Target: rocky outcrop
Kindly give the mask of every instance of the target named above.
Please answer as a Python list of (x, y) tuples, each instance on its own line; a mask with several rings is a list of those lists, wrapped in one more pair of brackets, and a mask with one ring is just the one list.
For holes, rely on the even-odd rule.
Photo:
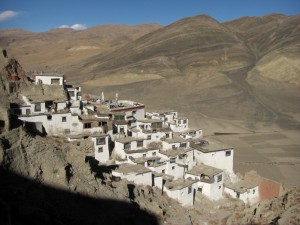
[(251, 207), (246, 208), (242, 211), (237, 211), (232, 214), (227, 220), (227, 224), (258, 224), (256, 225), (263, 224), (275, 224), (282, 225), (287, 224), (294, 225), (299, 224), (300, 220), (300, 188), (299, 187), (295, 188), (288, 189), (282, 196), (270, 200), (266, 200), (256, 204)]

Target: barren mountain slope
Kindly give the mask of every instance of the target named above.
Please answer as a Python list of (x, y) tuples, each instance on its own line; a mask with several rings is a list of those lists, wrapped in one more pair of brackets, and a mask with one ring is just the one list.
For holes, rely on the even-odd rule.
[(231, 22), (225, 23), (227, 26), (232, 28), (241, 33), (246, 43), (251, 47), (257, 58), (256, 66), (252, 69), (250, 77), (257, 75), (262, 76), (265, 78), (281, 82), (286, 82), (299, 87), (300, 85), (300, 27), (299, 23), (300, 19), (300, 15), (297, 15), (288, 17), (276, 14), (272, 14), (264, 17), (242, 18)]
[(196, 16), (178, 21), (168, 26), (155, 31), (136, 40), (114, 51), (89, 58), (88, 62), (83, 64), (83, 73), (96, 74), (95, 79), (105, 75), (130, 73), (131, 74), (137, 74), (143, 76), (143, 74), (158, 74), (164, 76), (170, 76), (186, 74), (200, 74), (203, 70), (226, 71), (242, 68), (251, 65), (254, 61), (254, 57), (251, 51), (235, 33), (215, 20), (207, 16)]
[(36, 69), (43, 70), (47, 69), (46, 66), (51, 69), (60, 69), (64, 70), (69, 67), (76, 64), (87, 57), (121, 46), (126, 43), (157, 29), (161, 27), (159, 24), (145, 24), (141, 25), (132, 26), (122, 25), (100, 25), (81, 31), (76, 31), (68, 28), (51, 30), (46, 32), (35, 33), (19, 29), (5, 30), (0, 30), (0, 46), (8, 50), (11, 57), (18, 57), (19, 60), (26, 69)]

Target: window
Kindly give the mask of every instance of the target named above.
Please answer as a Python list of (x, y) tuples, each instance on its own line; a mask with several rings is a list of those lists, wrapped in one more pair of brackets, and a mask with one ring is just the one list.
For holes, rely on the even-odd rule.
[(62, 117), (62, 122), (66, 122), (67, 121), (67, 117), (65, 116)]
[(166, 138), (169, 138), (169, 133), (166, 133)]
[(143, 158), (147, 157), (146, 156), (146, 154), (143, 154)]
[(47, 120), (52, 120), (52, 115), (47, 115)]
[(175, 158), (170, 158), (170, 163), (175, 163)]
[(106, 144), (105, 139), (106, 138), (97, 138), (96, 141), (97, 146), (98, 145), (102, 145)]
[(0, 120), (0, 127), (3, 128), (5, 127), (5, 121), (4, 120)]
[(103, 147), (98, 147), (98, 153), (102, 153), (103, 151)]
[(64, 129), (65, 134), (70, 134), (71, 133), (70, 129)]
[(35, 106), (35, 112), (40, 112), (41, 110), (41, 103), (36, 103)]
[(222, 175), (219, 175), (217, 181), (218, 182), (222, 181)]
[(14, 114), (19, 115), (23, 114), (22, 113), (21, 109), (13, 109), (14, 113)]
[(165, 169), (164, 171), (163, 169), (161, 173), (165, 173)]
[(52, 78), (51, 80), (51, 84), (54, 84), (59, 85), (59, 83), (60, 79), (58, 78)]
[(30, 109), (26, 109), (26, 115), (29, 115), (30, 113)]
[(143, 147), (143, 141), (137, 141), (137, 147)]
[(238, 192), (236, 192), (236, 198), (240, 198), (240, 193)]
[(84, 123), (84, 127), (85, 129), (90, 128), (91, 128), (91, 123)]
[(255, 189), (253, 189), (253, 194), (255, 194)]
[(156, 156), (156, 152), (152, 152), (152, 156)]
[(115, 115), (115, 120), (119, 121), (120, 120), (124, 120), (125, 118), (125, 116), (123, 115)]
[(222, 185), (220, 185), (219, 188), (220, 190), (222, 187)]
[(187, 147), (187, 143), (180, 143), (180, 147), (182, 148), (186, 148)]
[(172, 145), (172, 149), (176, 149), (176, 146), (174, 145)]
[(147, 140), (151, 140), (151, 135), (148, 135), (147, 138)]
[(198, 189), (197, 190), (202, 193), (202, 187), (198, 187)]
[(188, 187), (188, 193), (189, 195), (192, 191), (192, 187), (190, 187), (192, 186)]
[(231, 151), (229, 150), (230, 151), (226, 151), (225, 154), (226, 157), (231, 156)]
[(131, 145), (131, 143), (124, 143), (124, 149), (130, 149)]
[(124, 127), (120, 127), (120, 133), (122, 134), (126, 133), (124, 131)]
[(75, 95), (74, 91), (69, 91), (69, 93), (70, 97), (74, 97)]
[(175, 166), (172, 166), (172, 170), (176, 169), (175, 168)]

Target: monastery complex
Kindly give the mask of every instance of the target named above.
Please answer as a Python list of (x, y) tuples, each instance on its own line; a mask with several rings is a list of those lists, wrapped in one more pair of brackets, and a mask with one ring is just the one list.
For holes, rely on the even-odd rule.
[[(117, 93), (115, 99), (106, 99), (103, 92), (99, 98), (83, 100), (81, 87), (68, 85), (62, 74), (54, 73), (35, 72), (27, 76), (16, 75), (14, 64), (9, 63), (6, 68), (9, 76), (5, 78), (9, 81), (6, 90), (13, 94), (10, 105), (9, 117), (14, 123), (18, 123), (44, 135), (61, 137), (78, 146), (81, 141), (85, 140), (92, 143), (93, 151), (89, 154), (96, 159), (100, 165), (112, 166), (116, 169), (111, 170), (111, 178), (116, 181), (124, 178), (137, 185), (148, 186), (161, 189), (162, 193), (176, 200), (184, 206), (193, 206), (196, 193), (201, 193), (209, 199), (213, 201), (229, 196), (240, 199), (248, 204), (253, 204), (259, 200), (258, 186), (243, 180), (239, 181), (233, 172), (234, 149), (210, 138), (205, 137), (201, 129), (189, 130), (189, 119), (180, 117), (177, 112), (173, 110), (162, 112), (147, 112), (144, 104), (128, 100), (120, 100)], [(6, 129), (8, 122), (1, 117), (1, 129)]]

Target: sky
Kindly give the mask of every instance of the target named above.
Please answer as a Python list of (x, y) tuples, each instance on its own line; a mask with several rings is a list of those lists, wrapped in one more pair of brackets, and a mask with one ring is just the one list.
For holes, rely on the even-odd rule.
[(143, 0), (46, 0), (0, 0), (0, 29), (19, 28), (35, 32), (42, 32), (61, 27), (69, 27), (78, 30), (89, 28), (99, 24), (121, 24), (134, 25), (148, 23), (158, 23), (162, 25), (167, 25), (184, 18), (202, 14), (205, 14), (212, 17), (220, 22), (224, 22), (239, 18), (243, 16), (261, 16), (273, 13), (279, 13), (287, 15), (294, 15), (300, 13), (300, 0)]

